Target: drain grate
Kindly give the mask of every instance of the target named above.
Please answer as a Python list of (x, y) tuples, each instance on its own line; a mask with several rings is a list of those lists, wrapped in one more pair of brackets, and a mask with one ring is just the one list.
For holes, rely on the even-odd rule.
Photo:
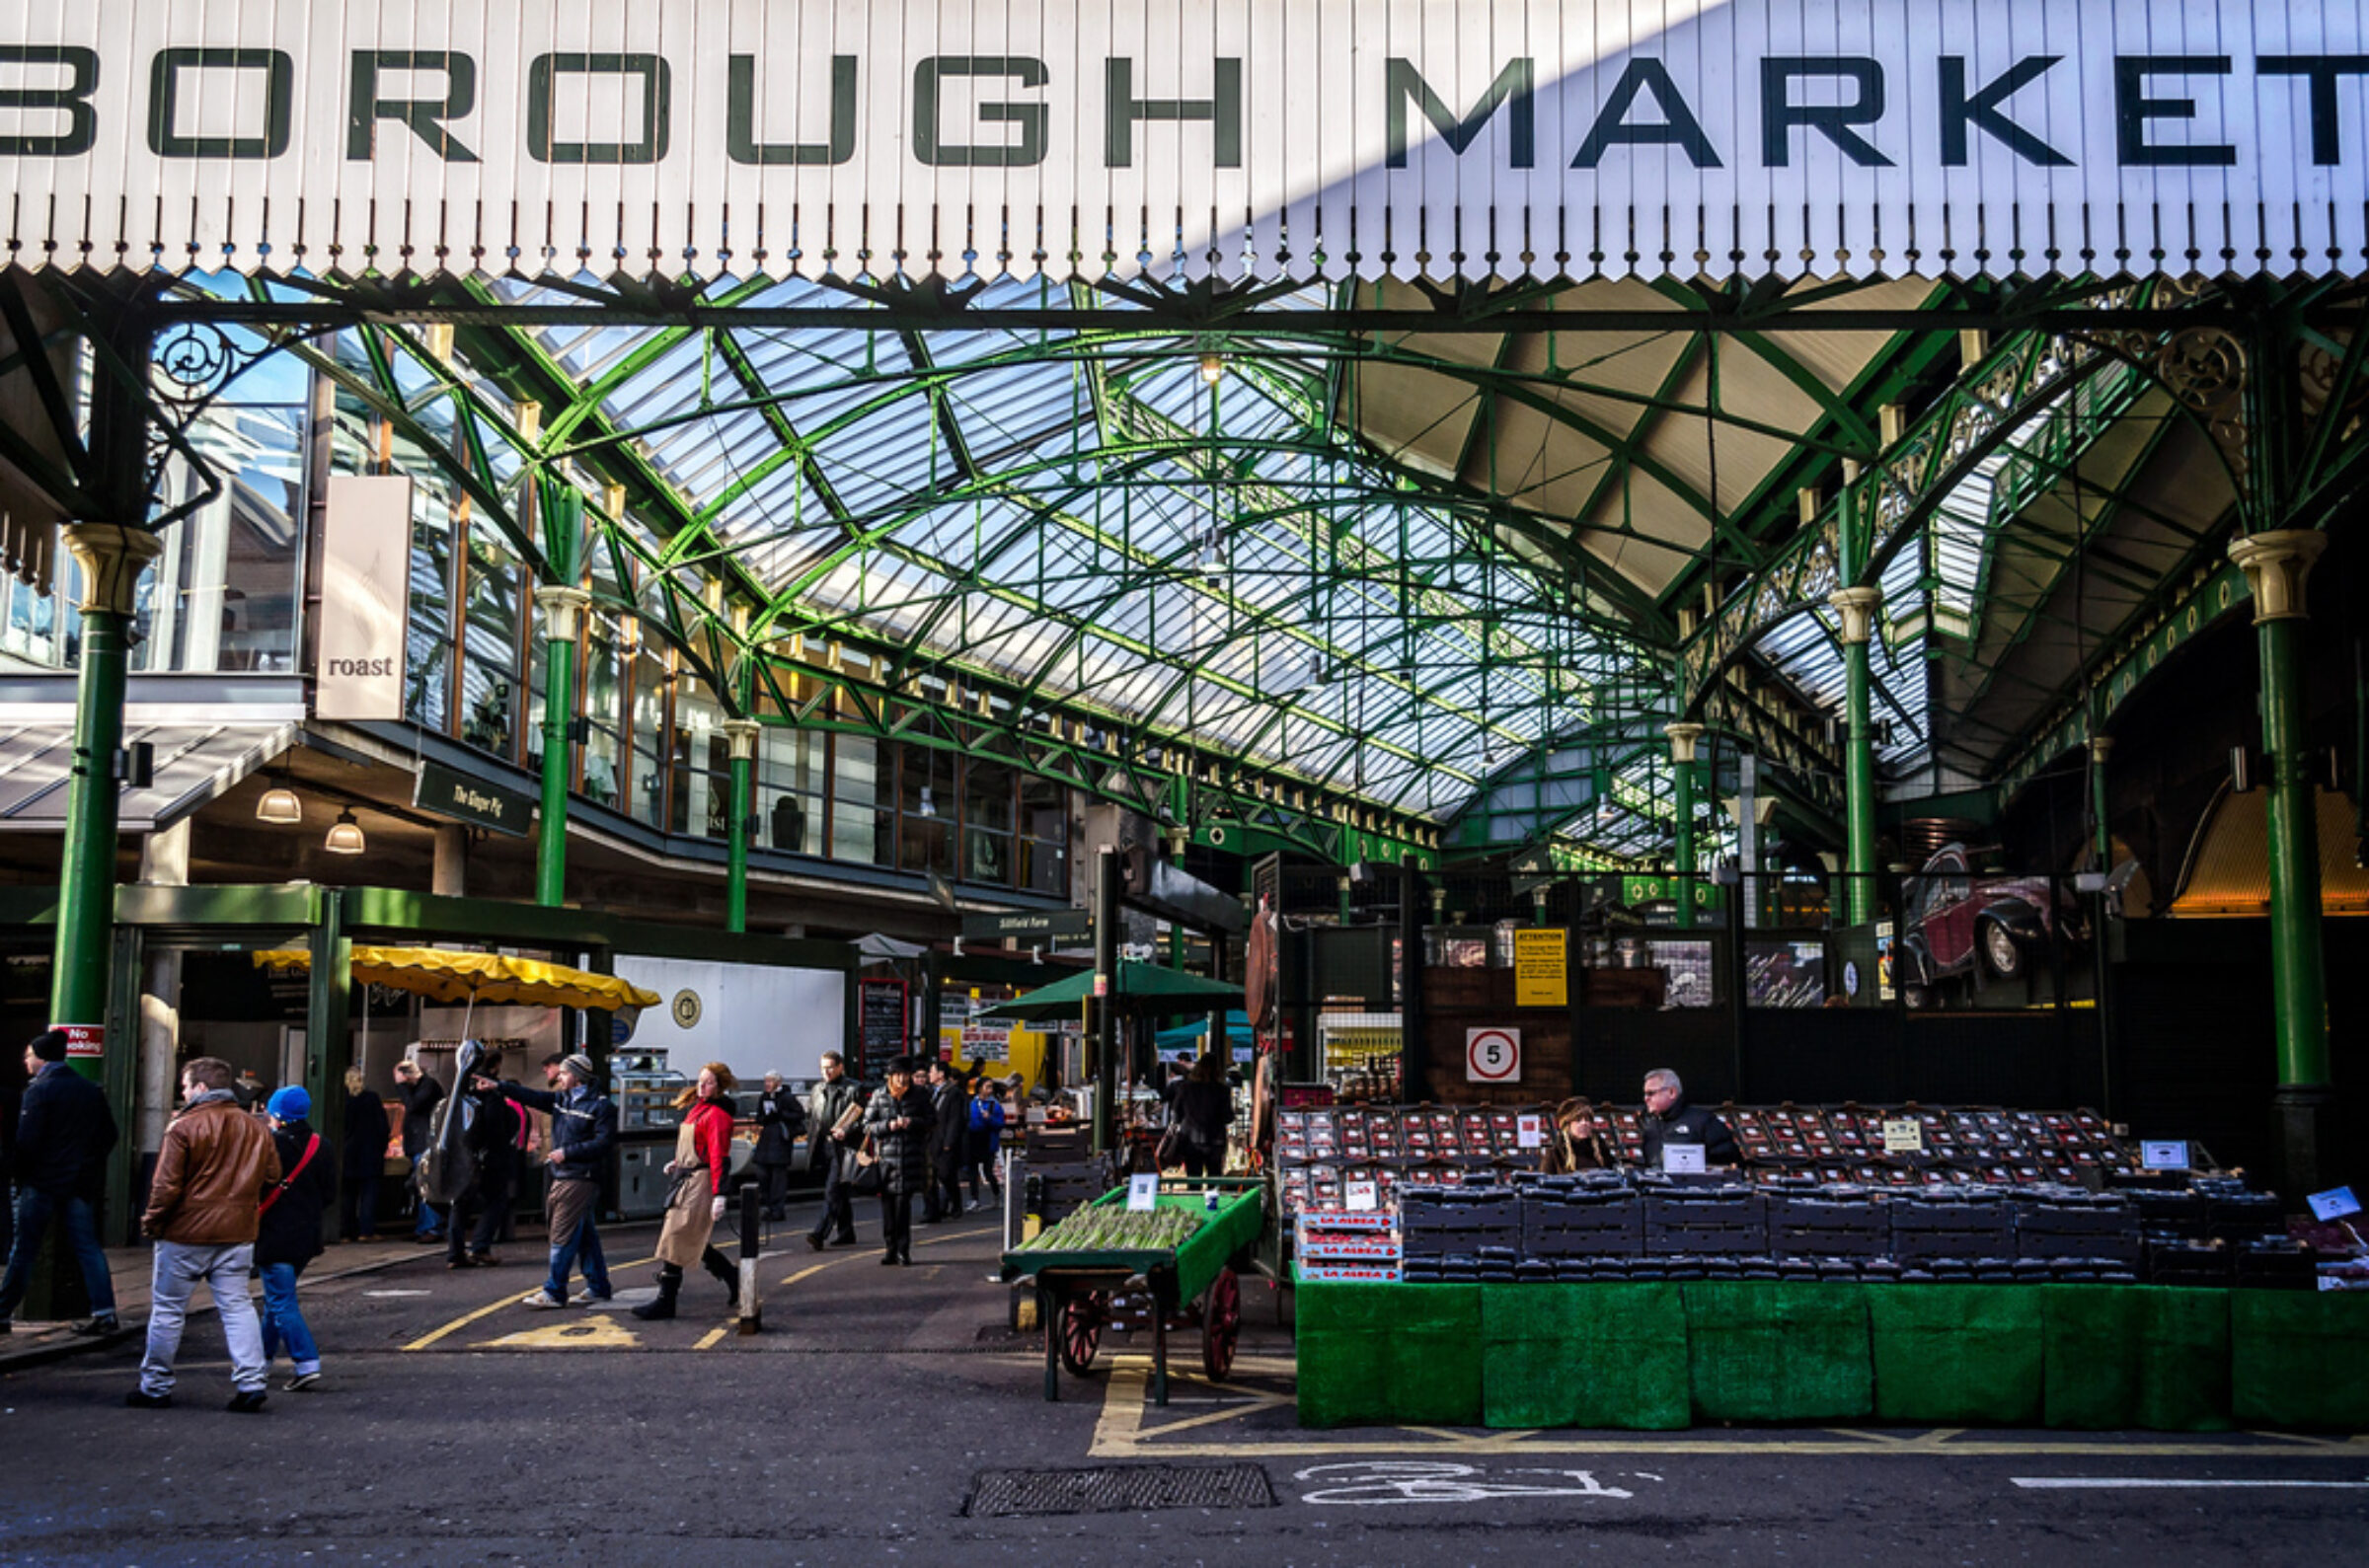
[(980, 1474), (964, 1511), (973, 1518), (1001, 1518), (1135, 1512), (1191, 1508), (1263, 1508), (1275, 1506), (1275, 1498), (1263, 1469), (1253, 1463), (1184, 1466), (1170, 1465), (989, 1471)]

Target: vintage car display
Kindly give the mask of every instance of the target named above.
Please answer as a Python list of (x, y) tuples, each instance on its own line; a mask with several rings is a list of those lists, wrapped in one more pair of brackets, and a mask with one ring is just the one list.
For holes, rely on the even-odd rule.
[(1904, 882), (1903, 923), (1894, 976), (1909, 1007), (1932, 1006), (1943, 983), (1961, 980), (1975, 990), (1987, 979), (2017, 979), (2040, 956), (2059, 923), (2068, 938), (2080, 939), (2086, 934), (2069, 895), (2044, 875), (1982, 874), (1971, 870), (1965, 846), (1952, 843), (1936, 853), (1919, 872)]

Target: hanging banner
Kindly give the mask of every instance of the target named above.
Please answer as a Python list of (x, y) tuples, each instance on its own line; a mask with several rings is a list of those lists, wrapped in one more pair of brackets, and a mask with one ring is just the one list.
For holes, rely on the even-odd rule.
[(2245, 0), (1934, 0), (1912, 5), (1801, 0), (982, 0), (958, 6), (882, 6), (875, 0), (484, 0), (469, 5), (91, 0), (13, 7), (0, 23), (0, 171), (13, 257), (32, 264), (723, 275), (1132, 274), (1457, 277), (2356, 271), (2364, 262), (2363, 11), (2356, 1), (2311, 6)]
[(332, 476), (328, 485), (314, 710), (320, 719), (400, 720), (403, 716), (413, 481), (405, 477)]

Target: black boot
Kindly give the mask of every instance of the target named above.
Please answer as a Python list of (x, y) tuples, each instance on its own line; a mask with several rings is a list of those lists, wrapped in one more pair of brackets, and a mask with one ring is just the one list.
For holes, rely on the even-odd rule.
[(683, 1280), (683, 1273), (679, 1266), (668, 1263), (660, 1263), (658, 1275), (658, 1297), (653, 1301), (632, 1308), (632, 1315), (645, 1321), (673, 1319), (676, 1315), (676, 1303)]
[(729, 1297), (727, 1307), (736, 1312), (739, 1307), (739, 1271), (718, 1248), (710, 1246), (703, 1251), (702, 1262), (706, 1269), (726, 1287)]

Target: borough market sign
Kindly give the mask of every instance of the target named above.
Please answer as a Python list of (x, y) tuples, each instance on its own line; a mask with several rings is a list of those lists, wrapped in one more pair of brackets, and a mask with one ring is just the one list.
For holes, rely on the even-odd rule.
[(1531, 275), (2351, 271), (2369, 258), (2363, 6), (2162, 0), (981, 0), (961, 6), (859, 0), (491, 0), (448, 4), (92, 1), (10, 7), (0, 22), (0, 172), (10, 251), (19, 263), (238, 268), (820, 274)]

